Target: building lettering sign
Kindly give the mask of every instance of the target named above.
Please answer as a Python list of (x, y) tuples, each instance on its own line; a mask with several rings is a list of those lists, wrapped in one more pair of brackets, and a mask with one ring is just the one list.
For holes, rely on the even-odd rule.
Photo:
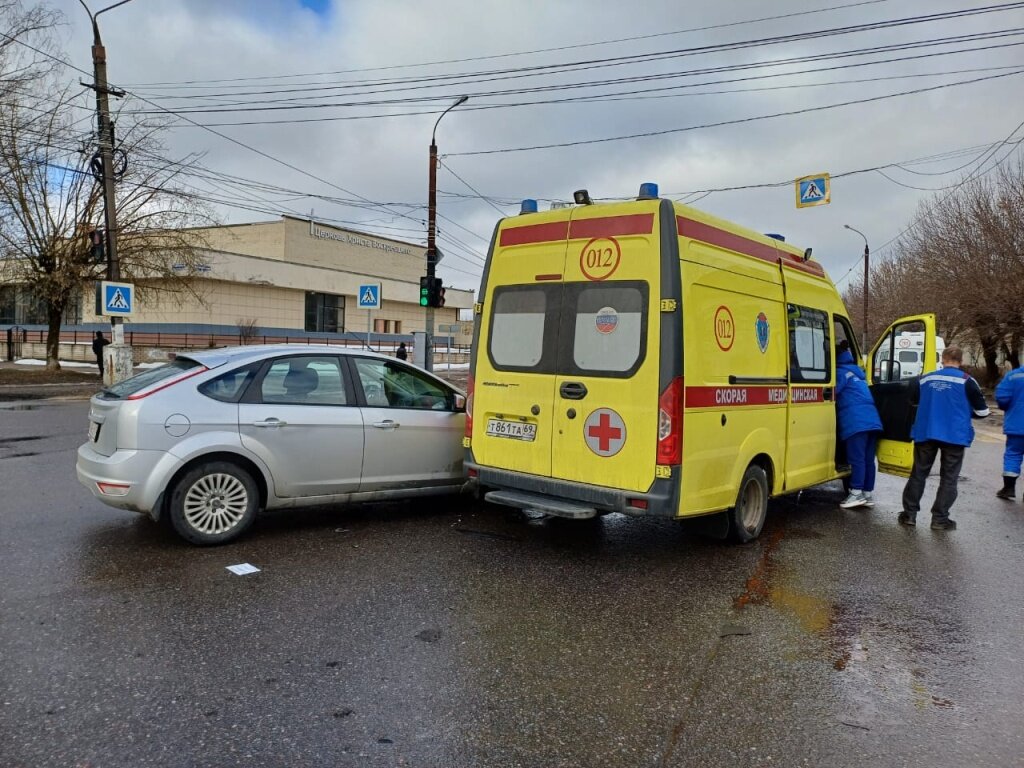
[(310, 236), (322, 240), (330, 240), (393, 253), (411, 255), (413, 251), (408, 247), (382, 242), (348, 232), (329, 230), (316, 225), (314, 221), (310, 220)]

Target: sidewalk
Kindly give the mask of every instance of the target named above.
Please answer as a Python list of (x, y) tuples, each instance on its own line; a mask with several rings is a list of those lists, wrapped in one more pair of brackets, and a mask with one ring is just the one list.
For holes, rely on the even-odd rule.
[(86, 399), (101, 388), (101, 383), (96, 366), (66, 368), (56, 374), (47, 372), (43, 366), (21, 365), (6, 361), (0, 361), (0, 402), (56, 398), (69, 399)]

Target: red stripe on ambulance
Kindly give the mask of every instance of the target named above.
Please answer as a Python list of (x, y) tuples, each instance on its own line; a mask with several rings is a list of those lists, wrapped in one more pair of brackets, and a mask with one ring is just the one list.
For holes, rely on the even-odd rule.
[(650, 214), (635, 214), (539, 224), (507, 228), (501, 231), (499, 242), (501, 247), (559, 241), (569, 239), (588, 239), (643, 234), (651, 234), (654, 223), (654, 213)]
[(778, 386), (697, 386), (685, 388), (685, 408), (718, 407), (759, 406), (785, 404), (791, 399), (794, 404), (824, 402), (824, 393), (822, 387), (794, 387), (790, 388)]
[(777, 263), (781, 256), (788, 266), (819, 276), (824, 276), (823, 267), (815, 262), (804, 262), (794, 254), (776, 248), (695, 220), (677, 216), (677, 232), (680, 237), (687, 237), (768, 262)]

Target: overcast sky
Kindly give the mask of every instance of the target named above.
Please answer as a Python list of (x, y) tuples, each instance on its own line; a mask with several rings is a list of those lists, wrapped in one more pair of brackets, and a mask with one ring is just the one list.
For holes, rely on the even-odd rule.
[[(810, 247), (841, 288), (860, 267), (863, 241), (843, 224), (865, 232), (877, 259), (889, 254), (885, 244), (905, 229), (919, 203), (971, 173), (1019, 156), (1020, 125), (1024, 118), (1024, 5), (1009, 3), (1000, 11), (773, 43), (767, 39), (995, 6), (966, 0), (778, 0), (774, 3), (698, 0), (499, 2), (485, 0), (136, 0), (99, 17), (111, 81), (146, 99), (126, 99), (122, 109), (243, 109), (247, 111), (183, 112), (166, 135), (170, 157), (203, 151), (205, 168), (247, 180), (189, 179), (204, 194), (242, 207), (217, 207), (226, 222), (268, 220), (281, 213), (297, 214), (416, 242), (425, 242), (429, 134), (439, 113), (464, 92), (472, 97), (440, 122), (439, 219), (446, 283), (475, 289), (494, 224), (501, 215), (514, 215), (522, 197), (570, 200), (573, 190), (586, 187), (594, 198), (630, 198), (644, 181), (658, 182), (661, 193), (763, 232), (781, 232), (798, 247)], [(68, 19), (63, 41), (72, 64), (91, 71), (89, 19), (76, 0), (56, 1)], [(821, 171), (834, 175), (831, 205), (797, 210), (792, 180)], [(525, 151), (530, 147), (661, 132), (652, 136)], [(87, 0), (94, 11), (110, 3)], [(884, 166), (882, 172), (847, 173)]]

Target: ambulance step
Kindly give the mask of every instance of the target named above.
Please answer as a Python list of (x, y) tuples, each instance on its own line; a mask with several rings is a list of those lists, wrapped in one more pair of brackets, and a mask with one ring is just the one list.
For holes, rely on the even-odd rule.
[(486, 493), (484, 499), (489, 502), (571, 519), (587, 519), (595, 517), (598, 513), (595, 508), (563, 500), (555, 499), (541, 495), (514, 491), (507, 491), (499, 490)]

